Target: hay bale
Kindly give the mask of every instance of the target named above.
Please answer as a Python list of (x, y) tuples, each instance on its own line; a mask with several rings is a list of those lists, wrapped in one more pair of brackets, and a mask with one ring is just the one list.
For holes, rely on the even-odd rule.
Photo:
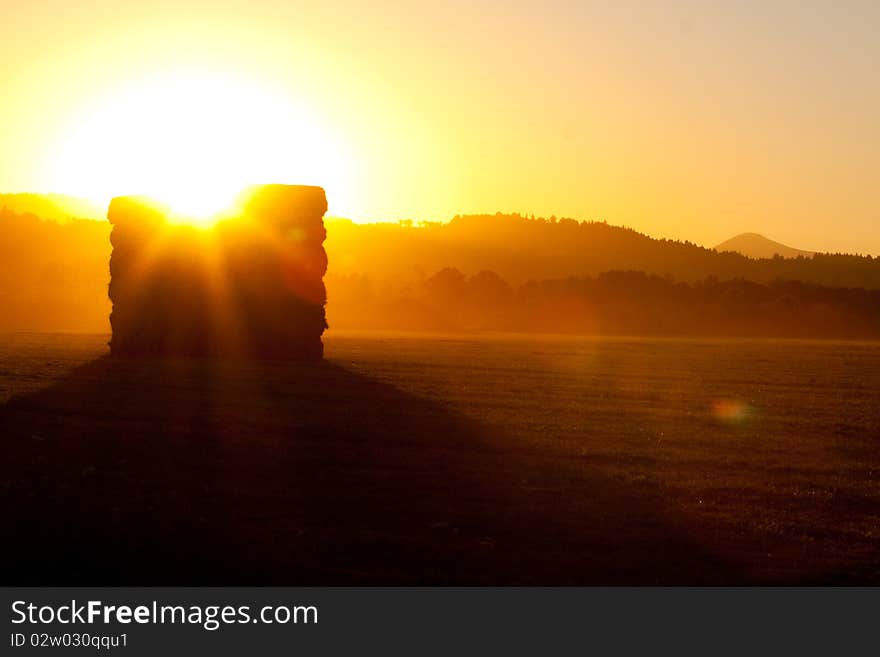
[(327, 200), (323, 188), (315, 186), (270, 184), (250, 187), (243, 192), (239, 202), (244, 209), (244, 215), (280, 228), (291, 226), (319, 226), (323, 227), (323, 217), (327, 210)]
[(323, 189), (317, 187), (271, 185), (249, 189), (241, 217), (227, 220), (209, 232), (168, 224), (166, 210), (143, 198), (127, 197), (112, 199), (107, 218), (112, 223), (109, 296), (113, 303), (111, 353), (115, 355), (184, 355), (227, 354), (320, 359), (324, 352), (321, 337), (327, 326), (325, 315), (326, 291), (322, 280), (327, 267), (323, 218), (327, 205)]

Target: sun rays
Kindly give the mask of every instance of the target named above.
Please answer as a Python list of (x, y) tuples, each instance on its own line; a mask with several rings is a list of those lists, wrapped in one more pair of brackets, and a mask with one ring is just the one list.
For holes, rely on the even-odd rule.
[(53, 160), (51, 178), (55, 189), (69, 189), (104, 204), (110, 197), (134, 193), (145, 194), (169, 206), (172, 222), (212, 225), (234, 201), (237, 191), (252, 182), (293, 180), (325, 186), (334, 198), (346, 199), (352, 185), (352, 156), (349, 148), (326, 120), (301, 100), (256, 78), (225, 71), (171, 71), (149, 76), (109, 89), (69, 113)]
[(113, 227), (110, 238), (113, 249), (110, 258), (111, 354), (125, 356), (167, 354), (320, 358), (323, 351), (321, 336), (326, 326), (324, 276), (327, 266), (323, 217), (327, 207), (325, 192), (318, 186), (272, 185), (247, 188), (229, 215), (210, 228), (170, 222), (165, 207), (142, 197), (116, 197), (109, 206), (108, 218)]

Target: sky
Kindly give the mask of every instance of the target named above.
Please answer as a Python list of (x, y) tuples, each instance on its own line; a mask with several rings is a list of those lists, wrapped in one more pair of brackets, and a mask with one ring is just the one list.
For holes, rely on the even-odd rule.
[(0, 1), (0, 192), (51, 191), (90, 196), (102, 202), (116, 193), (153, 193), (198, 210), (240, 185), (264, 182), (317, 183), (327, 188), (331, 214), (362, 220), (446, 220), (459, 213), (508, 212), (609, 221), (660, 237), (689, 240), (709, 247), (740, 232), (754, 231), (802, 249), (880, 254), (880, 66), (880, 2), (688, 2), (396, 2), (168, 1), (82, 0), (76, 2)]

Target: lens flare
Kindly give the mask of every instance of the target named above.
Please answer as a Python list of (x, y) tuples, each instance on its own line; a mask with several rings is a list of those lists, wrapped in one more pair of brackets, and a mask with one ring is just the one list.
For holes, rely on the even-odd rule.
[(711, 410), (713, 417), (717, 420), (727, 425), (736, 426), (744, 424), (750, 420), (754, 414), (754, 410), (752, 406), (742, 400), (734, 399), (719, 399), (712, 403)]

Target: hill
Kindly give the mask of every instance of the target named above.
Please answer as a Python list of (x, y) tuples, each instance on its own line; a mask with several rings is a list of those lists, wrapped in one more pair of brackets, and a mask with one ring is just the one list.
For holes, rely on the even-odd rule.
[(90, 219), (104, 221), (106, 213), (105, 209), (86, 199), (62, 194), (48, 194), (16, 193), (14, 194), (0, 194), (0, 209), (20, 214), (32, 214), (44, 219), (62, 222), (74, 219)]
[[(327, 219), (327, 319), (333, 328), (470, 329), (677, 334), (683, 332), (755, 335), (877, 336), (880, 331), (876, 295), (860, 293), (880, 289), (880, 257), (820, 253), (810, 257), (753, 259), (734, 252), (719, 252), (687, 242), (655, 239), (630, 229), (598, 222), (499, 215), (461, 215), (444, 224), (407, 222), (359, 224), (343, 219)], [(33, 214), (14, 211), (0, 207), (0, 330), (71, 330), (103, 332), (108, 330), (109, 222), (86, 220), (47, 221)], [(25, 200), (39, 204), (40, 197)]]
[(793, 248), (765, 237), (757, 233), (742, 233), (715, 246), (715, 252), (735, 252), (754, 259), (771, 258), (777, 255), (784, 258), (796, 258), (800, 257), (811, 258), (814, 252)]
[(110, 306), (107, 296), (110, 223), (88, 220), (48, 221), (31, 214), (18, 214), (0, 206), (0, 331), (15, 330), (48, 330), (107, 331)]
[(688, 242), (652, 238), (631, 229), (600, 222), (525, 217), (517, 214), (467, 215), (457, 216), (447, 223), (401, 223), (361, 224), (338, 220), (328, 222), (327, 248), (332, 275), (365, 274), (379, 285), (399, 288), (418, 284), (426, 277), (446, 267), (456, 268), (467, 275), (490, 269), (516, 287), (530, 281), (572, 276), (587, 277), (614, 270), (640, 271), (694, 284), (711, 276), (721, 280), (740, 278), (764, 284), (779, 280), (796, 281), (835, 287), (880, 288), (880, 258), (839, 254), (817, 254), (812, 257), (755, 259), (733, 252), (719, 252)]

